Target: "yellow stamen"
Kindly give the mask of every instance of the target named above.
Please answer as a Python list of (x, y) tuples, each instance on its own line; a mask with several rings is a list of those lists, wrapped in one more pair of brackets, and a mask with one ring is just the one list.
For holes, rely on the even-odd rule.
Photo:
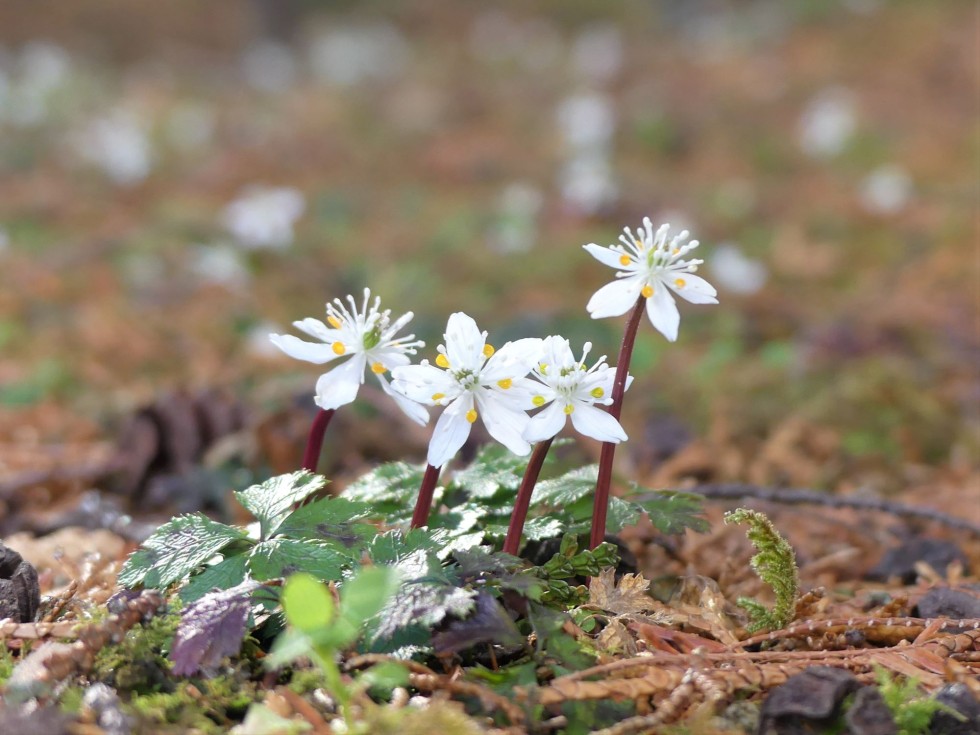
[(512, 379), (506, 378), (501, 380), (497, 381), (497, 385), (501, 388), (506, 390), (512, 386)]
[(564, 412), (567, 416), (568, 415), (572, 414), (574, 410), (574, 405), (570, 404), (569, 404), (564, 407)]
[(386, 372), (386, 368), (383, 364), (379, 362), (374, 362), (371, 366), (372, 371), (377, 374), (382, 374)]
[(604, 392), (603, 388), (599, 387), (594, 387), (590, 393), (594, 398), (601, 398), (604, 396)]
[(541, 374), (543, 375), (547, 374), (548, 367), (547, 363), (541, 362), (543, 363), (539, 363), (538, 369)]
[(473, 423), (475, 422), (478, 416), (476, 409), (470, 409), (466, 414), (466, 418), (468, 422)]
[(685, 280), (681, 278), (677, 278), (674, 282), (676, 287), (678, 288), (682, 288), (686, 285), (686, 281)]
[(542, 406), (545, 402), (544, 396), (540, 395), (536, 395), (532, 398), (532, 402), (534, 406), (538, 407)]
[(650, 298), (654, 293), (653, 287), (649, 285), (645, 285), (641, 291), (641, 295), (645, 298)]
[(445, 369), (449, 367), (449, 361), (445, 354), (439, 353), (437, 356), (435, 361), (438, 366)]
[(675, 247), (675, 248), (672, 249), (672, 253), (673, 255), (677, 255), (680, 251), (680, 249)]
[(431, 397), (431, 400), (438, 402), (445, 398), (445, 394), (437, 392), (438, 393), (434, 393)]
[(482, 351), (485, 358), (489, 358), (494, 354), (495, 350), (493, 346), (489, 344), (485, 344)]
[(342, 355), (346, 353), (346, 348), (343, 343), (338, 341), (332, 344), (332, 351), (337, 355)]
[(332, 327), (336, 329), (340, 329), (342, 325), (339, 319), (332, 315), (327, 315), (327, 321)]
[(619, 261), (623, 266), (629, 266), (632, 261), (629, 256), (624, 254), (620, 256)]

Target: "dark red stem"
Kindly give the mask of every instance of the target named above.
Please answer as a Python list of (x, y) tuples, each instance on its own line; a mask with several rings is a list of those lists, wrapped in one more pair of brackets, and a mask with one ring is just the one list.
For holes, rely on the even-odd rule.
[(440, 472), (440, 468), (434, 467), (430, 464), (426, 468), (420, 488), (418, 497), (411, 522), (411, 529), (420, 528), (427, 525), (432, 503), (434, 491), (437, 483)]
[[(595, 549), (604, 539), (614, 456), (617, 444), (604, 442), (601, 449), (595, 495), (589, 549)], [(644, 311), (646, 297), (640, 296), (628, 318), (615, 373), (612, 395), (612, 402), (607, 411), (618, 420), (620, 416), (630, 361), (640, 320)]]
[(518, 491), (512, 515), (503, 547), (504, 552), (513, 555), (517, 555), (533, 491), (545, 459), (553, 441), (553, 437), (535, 445)]
[(335, 409), (320, 409), (317, 414), (314, 420), (309, 433), (308, 439), (303, 458), (302, 468), (315, 474), (317, 468), (325, 432), (335, 412)]

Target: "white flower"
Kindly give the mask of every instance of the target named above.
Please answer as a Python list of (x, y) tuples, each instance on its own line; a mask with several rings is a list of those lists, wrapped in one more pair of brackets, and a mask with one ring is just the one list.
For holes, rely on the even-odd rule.
[(463, 312), (450, 315), (445, 335), (445, 345), (439, 345), (435, 366), (425, 360), (419, 365), (396, 368), (393, 372), (393, 387), (410, 399), (427, 405), (446, 406), (435, 427), (428, 454), (428, 464), (439, 468), (460, 449), (469, 435), (473, 423), (480, 417), (491, 436), (517, 455), (524, 455), (530, 451), (530, 445), (522, 436), (529, 420), (526, 411), (533, 406), (531, 389), (536, 384), (525, 376), (539, 358), (542, 340), (531, 338), (509, 342), (496, 351), (486, 341), (487, 333), (480, 331), (473, 319)]
[(653, 326), (670, 341), (676, 340), (680, 317), (671, 291), (692, 303), (707, 304), (717, 303), (715, 288), (694, 273), (703, 261), (698, 259), (684, 260), (685, 256), (699, 245), (697, 240), (684, 244), (689, 233), (685, 230), (668, 241), (669, 225), (665, 224), (654, 232), (649, 218), (643, 218), (644, 231), (634, 234), (627, 226), (620, 238), (621, 244), (604, 247), (593, 243), (583, 246), (591, 255), (604, 264), (618, 269), (615, 281), (600, 288), (588, 302), (587, 308), (593, 319), (620, 315), (628, 311), (642, 295), (646, 300), (646, 312)]
[(223, 214), (223, 223), (241, 245), (249, 249), (270, 248), (284, 248), (291, 244), (293, 239), (293, 226), (305, 210), (305, 201), (301, 192), (292, 187), (250, 187), (241, 196), (226, 207)]
[(423, 426), (428, 422), (428, 413), (423, 407), (394, 391), (385, 377), (385, 373), (397, 367), (409, 365), (410, 358), (424, 342), (414, 340), (414, 335), (396, 337), (397, 333), (414, 317), (411, 311), (392, 322), (389, 310), (380, 311), (380, 297), (369, 306), (370, 290), (365, 288), (362, 306), (358, 308), (352, 296), (347, 297), (349, 308), (338, 299), (326, 306), (327, 324), (311, 317), (294, 323), (295, 328), (323, 342), (311, 343), (290, 335), (270, 334), (271, 341), (290, 357), (318, 364), (324, 364), (343, 357), (349, 358), (341, 365), (320, 376), (316, 386), (316, 404), (327, 411), (354, 402), (368, 366), (378, 379), (384, 392), (391, 396), (407, 416)]
[[(603, 442), (618, 443), (627, 439), (627, 435), (614, 417), (594, 404), (610, 405), (616, 369), (607, 365), (603, 356), (590, 368), (585, 367), (585, 359), (592, 345), (585, 342), (581, 359), (575, 359), (568, 340), (556, 335), (544, 339), (541, 357), (531, 373), (541, 382), (531, 399), (534, 406), (548, 406), (531, 418), (524, 433), (524, 438), (531, 443), (551, 439), (560, 432), (569, 417), (578, 432)], [(627, 388), (633, 378), (627, 377)]]

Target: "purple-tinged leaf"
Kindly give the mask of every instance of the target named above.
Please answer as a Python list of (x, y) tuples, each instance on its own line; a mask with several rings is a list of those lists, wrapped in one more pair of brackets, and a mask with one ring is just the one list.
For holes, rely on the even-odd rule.
[(231, 589), (207, 594), (189, 605), (182, 611), (181, 620), (175, 635), (170, 655), (174, 665), (172, 671), (176, 676), (191, 676), (200, 671), (214, 670), (227, 657), (238, 653), (245, 635), (251, 604), (251, 594), (261, 585), (255, 581), (249, 580)]
[(432, 641), (437, 655), (453, 653), (471, 648), (480, 643), (493, 643), (516, 646), (524, 642), (524, 638), (509, 615), (493, 596), (485, 592), (480, 592), (476, 598), (474, 613), (466, 619), (452, 621), (445, 630), (434, 635)]

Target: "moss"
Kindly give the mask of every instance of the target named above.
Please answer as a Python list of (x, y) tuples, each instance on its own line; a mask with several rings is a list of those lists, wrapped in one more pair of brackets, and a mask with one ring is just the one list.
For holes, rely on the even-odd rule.
[(171, 692), (160, 692), (132, 697), (126, 708), (145, 723), (152, 723), (154, 732), (189, 732), (212, 733), (225, 732), (229, 726), (240, 721), (251, 704), (259, 698), (254, 684), (232, 674), (194, 682), (184, 682)]
[(92, 672), (92, 678), (119, 689), (121, 693), (132, 692), (143, 694), (169, 690), (172, 686), (167, 677), (170, 667), (167, 657), (173, 636), (179, 621), (179, 616), (174, 613), (153, 618), (147, 625), (134, 627), (119, 644), (105, 647), (98, 653)]

